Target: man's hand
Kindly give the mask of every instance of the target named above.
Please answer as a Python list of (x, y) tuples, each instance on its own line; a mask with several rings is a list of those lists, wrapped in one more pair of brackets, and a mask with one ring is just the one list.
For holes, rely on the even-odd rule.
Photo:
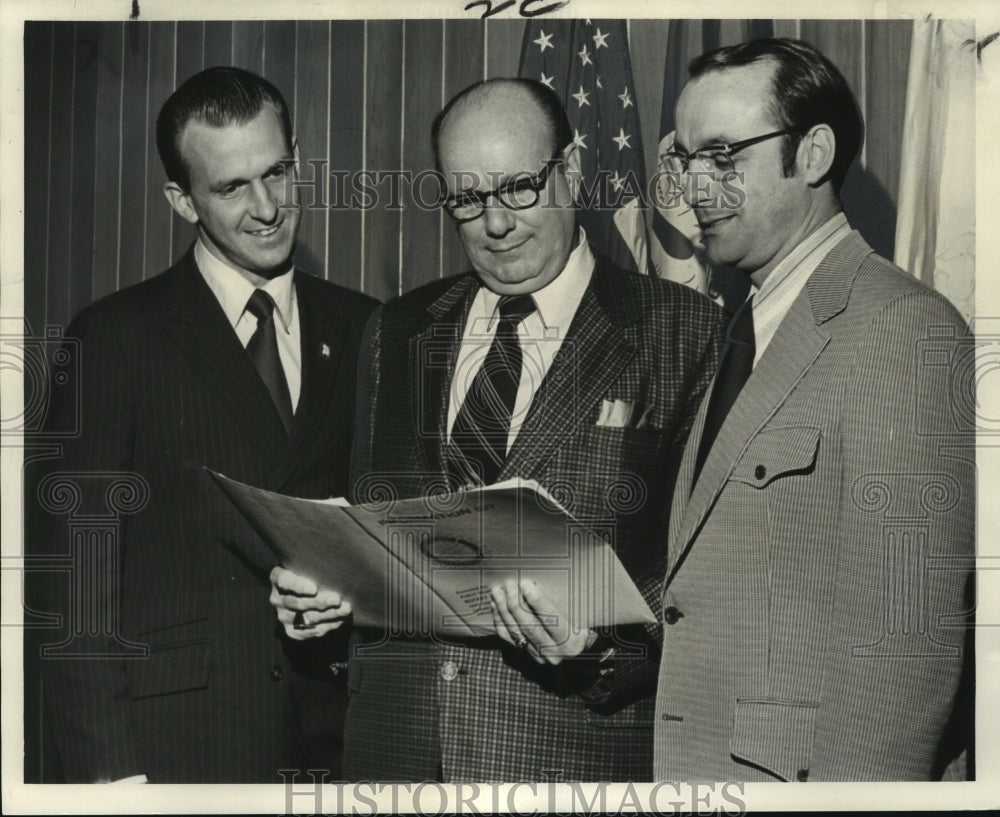
[(491, 593), (493, 618), (498, 635), (505, 641), (519, 648), (525, 648), (537, 663), (557, 665), (566, 659), (579, 655), (593, 640), (594, 634), (586, 629), (580, 630), (573, 627), (567, 615), (558, 609), (545, 592), (533, 581), (508, 579), (504, 584), (493, 587)]
[(272, 586), (270, 602), (276, 609), (278, 618), (290, 639), (301, 640), (320, 637), (340, 627), (352, 612), (351, 604), (335, 591), (322, 589), (313, 581), (281, 567), (274, 567), (269, 575)]

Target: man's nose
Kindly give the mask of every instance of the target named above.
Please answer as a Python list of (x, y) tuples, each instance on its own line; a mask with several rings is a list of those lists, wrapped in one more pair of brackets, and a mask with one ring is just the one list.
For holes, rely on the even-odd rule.
[(683, 195), (685, 203), (689, 206), (695, 208), (713, 207), (716, 199), (716, 191), (717, 181), (714, 173), (691, 165), (682, 175)]
[(483, 218), (486, 231), (490, 236), (503, 236), (513, 230), (515, 225), (515, 219), (512, 211), (498, 202), (494, 196), (485, 205)]
[(249, 212), (252, 217), (260, 222), (267, 223), (274, 221), (278, 210), (277, 204), (270, 188), (259, 178), (250, 184), (250, 191)]

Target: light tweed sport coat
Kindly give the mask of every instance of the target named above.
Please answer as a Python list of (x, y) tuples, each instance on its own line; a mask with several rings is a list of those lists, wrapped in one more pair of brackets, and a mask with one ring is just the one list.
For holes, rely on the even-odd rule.
[[(665, 569), (667, 507), (684, 443), (714, 367), (725, 316), (714, 304), (686, 287), (622, 271), (598, 256), (594, 274), (554, 363), (537, 391), (499, 480), (514, 476), (535, 479), (559, 497), (578, 518), (613, 524), (614, 549), (652, 606), (658, 603)], [(350, 779), (479, 781), (649, 779), (652, 772), (652, 700), (658, 664), (659, 626), (624, 628), (622, 632), (642, 657), (619, 661), (614, 693), (605, 707), (589, 708), (580, 696), (569, 692), (574, 668), (548, 671), (495, 637), (443, 644), (395, 638), (350, 666), (344, 769)], [(473, 274), (435, 282), (387, 304), (369, 326), (370, 359), (362, 364), (360, 407), (353, 478), (356, 499), (415, 496), (441, 485), (448, 475), (446, 433), (448, 391), (465, 322), (480, 282)], [(597, 426), (603, 402), (614, 398), (641, 406), (647, 422), (630, 427)], [(366, 633), (369, 642), (382, 634)]]
[(974, 544), (974, 448), (970, 341), (964, 321), (944, 299), (880, 257), (854, 231), (814, 271), (742, 390), (692, 490), (693, 459), (705, 420), (701, 410), (678, 478), (670, 527), (670, 568), (663, 598), (664, 631), (655, 725), (655, 776), (665, 780), (923, 780), (964, 774), (961, 751), (971, 720), (971, 704), (963, 677), (964, 610)]

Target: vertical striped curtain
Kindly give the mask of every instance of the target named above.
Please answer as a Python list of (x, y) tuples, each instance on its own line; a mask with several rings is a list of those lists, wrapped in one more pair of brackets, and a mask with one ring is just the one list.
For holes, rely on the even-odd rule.
[[(155, 147), (155, 119), (161, 105), (177, 84), (204, 67), (230, 63), (263, 74), (281, 90), (292, 110), (301, 159), (303, 216), (296, 261), (306, 271), (384, 299), (428, 281), (468, 269), (451, 220), (434, 207), (415, 205), (400, 170), (416, 174), (433, 168), (429, 126), (446, 99), (473, 82), (493, 75), (516, 76), (524, 23), (520, 21), (419, 20), (336, 20), (125, 22), (27, 22), (24, 33), (25, 97), (25, 314), (32, 334), (43, 335), (46, 326), (61, 327), (91, 301), (164, 270), (181, 256), (195, 236), (190, 225), (173, 215), (161, 191), (165, 178)], [(436, 187), (427, 182), (421, 200), (428, 205), (435, 201)], [(394, 203), (393, 184), (402, 188)]]
[[(235, 64), (263, 73), (282, 90), (293, 110), (302, 163), (302, 199), (305, 205), (297, 262), (308, 271), (385, 299), (468, 266), (452, 224), (437, 210), (416, 205), (404, 182), (399, 206), (391, 206), (390, 176), (401, 171), (416, 174), (434, 167), (429, 138), (430, 123), (448, 97), (479, 78), (517, 75), (525, 24), (523, 20), (422, 20), (104, 22), (28, 22), (24, 31), (25, 238), (25, 311), (33, 334), (41, 335), (46, 325), (61, 326), (93, 299), (156, 274), (179, 258), (194, 237), (189, 225), (172, 215), (161, 190), (164, 179), (154, 144), (155, 116), (177, 83), (206, 65)], [(626, 22), (645, 166), (651, 175), (657, 166), (658, 144), (670, 120), (688, 60), (708, 48), (771, 32), (812, 41), (841, 68), (858, 97), (867, 125), (866, 145), (843, 195), (848, 216), (880, 253), (901, 263), (927, 283), (944, 288), (939, 270), (943, 258), (957, 246), (945, 234), (961, 196), (948, 186), (921, 187), (957, 167), (952, 158), (935, 167), (929, 154), (945, 144), (961, 154), (957, 134), (972, 134), (971, 105), (951, 105), (942, 119), (942, 100), (972, 100), (971, 49), (939, 64), (961, 69), (943, 95), (939, 85), (908, 89), (911, 75), (945, 77), (936, 66), (945, 47), (957, 55), (955, 38), (914, 36), (920, 21), (747, 20), (632, 20)], [(964, 265), (949, 265), (947, 293), (969, 315), (973, 290), (971, 253), (963, 251)], [(925, 241), (929, 215), (936, 215), (933, 247)], [(900, 184), (904, 154), (908, 156), (905, 191)], [(427, 185), (423, 197), (434, 200), (433, 185)]]

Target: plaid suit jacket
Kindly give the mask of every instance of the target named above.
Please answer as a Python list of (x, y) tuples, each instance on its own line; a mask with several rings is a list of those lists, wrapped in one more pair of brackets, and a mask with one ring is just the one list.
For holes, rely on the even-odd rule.
[[(972, 344), (965, 323), (945, 299), (878, 256), (855, 231), (838, 244), (813, 273), (757, 364), (719, 433), (696, 484), (692, 485), (693, 455), (705, 421), (700, 411), (677, 483), (670, 529), (670, 570), (663, 600), (665, 622), (655, 728), (655, 774), (659, 780), (920, 780), (940, 778), (962, 749), (962, 714), (969, 715), (963, 690), (966, 593), (974, 547), (974, 432), (970, 418)], [(947, 773), (960, 773), (960, 759)]]
[[(724, 316), (713, 303), (685, 287), (625, 272), (601, 257), (555, 362), (533, 397), (531, 407), (499, 478), (534, 478), (564, 501), (577, 517), (612, 525), (617, 554), (652, 604), (658, 601), (665, 567), (667, 507), (684, 443), (716, 361)], [(494, 637), (442, 644), (426, 640), (386, 639), (351, 664), (344, 768), (350, 778), (392, 780), (592, 780), (647, 779), (651, 776), (652, 695), (657, 663), (659, 627), (622, 629), (637, 657), (619, 663), (616, 692), (605, 708), (590, 709), (578, 695), (566, 693), (569, 668), (548, 671)], [(352, 481), (357, 499), (416, 496), (447, 481), (446, 425), (448, 392), (464, 325), (479, 283), (472, 273), (428, 285), (387, 304), (369, 326), (369, 361), (360, 363), (361, 396)], [(608, 428), (595, 425), (604, 399), (624, 399), (649, 409), (647, 428)], [(386, 637), (368, 632), (368, 641)]]

